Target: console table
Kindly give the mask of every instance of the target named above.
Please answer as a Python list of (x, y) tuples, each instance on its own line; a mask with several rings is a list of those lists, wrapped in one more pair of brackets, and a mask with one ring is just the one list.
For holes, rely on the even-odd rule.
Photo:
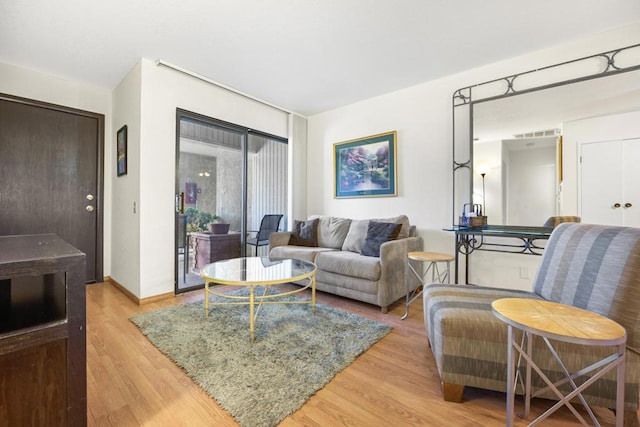
[(240, 257), (240, 232), (230, 232), (226, 234), (215, 234), (208, 232), (198, 232), (196, 233), (191, 233), (191, 237), (194, 241), (195, 250), (195, 264), (194, 268), (197, 270), (203, 269), (205, 265), (222, 260)]
[(499, 225), (488, 225), (481, 228), (456, 226), (446, 229), (455, 233), (455, 284), (458, 280), (459, 254), (465, 254), (465, 283), (469, 283), (469, 255), (476, 250), (509, 253), (516, 253), (530, 255), (541, 255), (545, 247), (539, 245), (538, 240), (548, 240), (554, 227), (513, 226)]
[(52, 233), (42, 235), (0, 236), (0, 425), (87, 426), (86, 333), (85, 255)]

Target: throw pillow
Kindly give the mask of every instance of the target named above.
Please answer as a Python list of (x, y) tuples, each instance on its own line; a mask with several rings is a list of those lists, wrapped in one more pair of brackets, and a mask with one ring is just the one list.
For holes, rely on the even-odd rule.
[(400, 215), (396, 217), (386, 218), (371, 218), (372, 221), (388, 223), (394, 223), (402, 225), (400, 232), (398, 236), (398, 239), (409, 237), (409, 233), (410, 225), (408, 217), (405, 215)]
[(402, 225), (400, 224), (380, 222), (370, 221), (367, 230), (367, 236), (362, 247), (362, 250), (361, 254), (367, 256), (380, 257), (380, 246), (387, 241), (394, 240), (398, 237)]
[(352, 220), (346, 237), (342, 246), (342, 251), (349, 251), (359, 253), (362, 251), (362, 246), (367, 235), (367, 228), (370, 221), (368, 220)]
[(302, 221), (295, 220), (288, 245), (314, 247), (318, 247), (318, 241), (317, 234), (319, 219), (312, 219), (314, 220)]

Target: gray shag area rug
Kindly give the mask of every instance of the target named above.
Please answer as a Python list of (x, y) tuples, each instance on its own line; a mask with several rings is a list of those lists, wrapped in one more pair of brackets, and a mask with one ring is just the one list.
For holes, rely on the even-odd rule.
[[(315, 315), (309, 305), (266, 305), (261, 308), (256, 321), (254, 342), (250, 342), (248, 306), (209, 306), (209, 318), (205, 317), (203, 300), (146, 313), (130, 318), (149, 340), (181, 368), (244, 427), (274, 426), (301, 407), (307, 399), (329, 382), (336, 374), (351, 364), (358, 356), (391, 331), (391, 326), (328, 305), (316, 304)], [(233, 294), (245, 294), (249, 291), (244, 288)], [(211, 296), (211, 301), (222, 300)], [(292, 299), (296, 297), (288, 296), (283, 298)]]

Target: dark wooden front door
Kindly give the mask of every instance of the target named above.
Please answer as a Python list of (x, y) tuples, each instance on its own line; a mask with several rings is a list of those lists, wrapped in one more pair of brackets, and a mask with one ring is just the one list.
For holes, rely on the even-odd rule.
[(86, 282), (102, 281), (102, 181), (103, 163), (102, 158), (104, 123), (104, 115), (7, 96), (0, 94), (0, 235), (54, 233), (86, 254)]

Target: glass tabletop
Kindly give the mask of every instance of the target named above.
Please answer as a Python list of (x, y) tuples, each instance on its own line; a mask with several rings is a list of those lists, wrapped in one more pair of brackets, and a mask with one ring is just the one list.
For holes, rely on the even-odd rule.
[(283, 283), (300, 280), (311, 275), (316, 269), (315, 264), (304, 260), (296, 259), (271, 259), (267, 257), (249, 257), (247, 258), (238, 258), (220, 261), (215, 262), (207, 265), (200, 271), (200, 275), (206, 280), (221, 284), (235, 285), (260, 284), (274, 284)]
[(471, 227), (455, 226), (444, 229), (444, 231), (452, 231), (461, 234), (465, 234), (486, 235), (511, 237), (532, 236), (549, 237), (554, 227), (524, 226), (492, 225), (487, 225), (487, 226), (475, 228)]

